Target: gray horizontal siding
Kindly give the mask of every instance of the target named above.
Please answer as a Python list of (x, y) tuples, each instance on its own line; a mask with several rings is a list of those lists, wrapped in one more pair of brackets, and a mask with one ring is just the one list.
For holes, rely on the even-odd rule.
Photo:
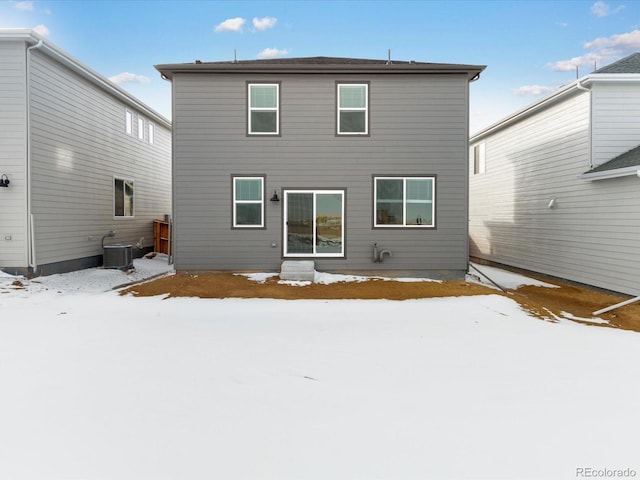
[[(138, 112), (128, 107), (134, 114), (134, 136), (126, 135), (124, 126), (125, 104), (36, 50), (33, 55), (31, 87), (33, 186), (33, 211), (35, 222), (37, 261), (40, 265), (66, 261), (101, 254), (100, 237), (110, 230), (117, 230), (117, 236), (106, 242), (134, 244), (143, 236), (147, 247), (153, 244), (153, 220), (171, 211), (170, 195), (170, 131), (155, 123), (155, 144), (139, 140), (136, 134)], [(113, 219), (113, 179), (114, 175), (135, 180), (135, 219)], [(149, 119), (143, 116), (146, 126)]]
[[(327, 270), (364, 270), (373, 268), (399, 270), (465, 270), (467, 259), (466, 161), (467, 157), (467, 80), (464, 75), (339, 77), (328, 75), (242, 77), (225, 75), (176, 74), (174, 78), (174, 200), (176, 268), (180, 270), (277, 270), (282, 260), (282, 204), (267, 201), (275, 189), (282, 198), (282, 190), (290, 188), (346, 189), (346, 259), (316, 259), (317, 268)], [(437, 174), (437, 230), (372, 230), (372, 174)], [(281, 81), (281, 137), (246, 137), (246, 80)], [(335, 80), (370, 81), (370, 136), (359, 138), (335, 136)], [(231, 230), (231, 179), (232, 174), (266, 174), (266, 230)], [(393, 257), (382, 264), (372, 264), (371, 255), (373, 242), (393, 250)]]
[(0, 188), (0, 261), (0, 268), (23, 267), (28, 263), (27, 244), (28, 229), (27, 206), (27, 161), (26, 98), (25, 79), (26, 75), (25, 52), (26, 46), (21, 42), (1, 41), (0, 47), (0, 174), (6, 174), (11, 182), (9, 188)]
[[(471, 255), (509, 265), (629, 294), (639, 294), (640, 251), (636, 248), (640, 241), (640, 191), (637, 178), (632, 177), (592, 182), (578, 177), (589, 169), (589, 129), (590, 107), (589, 95), (582, 93), (486, 138), (486, 173), (470, 176), (470, 223)], [(555, 196), (557, 208), (549, 209), (548, 203)]]

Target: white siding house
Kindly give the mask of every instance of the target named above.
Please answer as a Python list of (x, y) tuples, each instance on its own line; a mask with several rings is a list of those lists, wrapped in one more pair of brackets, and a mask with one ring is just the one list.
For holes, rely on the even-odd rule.
[(171, 126), (169, 121), (111, 82), (30, 30), (16, 29), (0, 29), (0, 160), (0, 204), (0, 270), (36, 275), (55, 273), (102, 264), (102, 238), (110, 231), (116, 231), (115, 237), (107, 237), (106, 242), (136, 245), (143, 251), (153, 244), (153, 220), (171, 212)]
[(484, 260), (554, 276), (631, 295), (640, 295), (640, 147), (640, 76), (640, 54), (634, 54), (563, 87), (534, 104), (476, 134), (471, 138), (470, 185), (470, 256)]

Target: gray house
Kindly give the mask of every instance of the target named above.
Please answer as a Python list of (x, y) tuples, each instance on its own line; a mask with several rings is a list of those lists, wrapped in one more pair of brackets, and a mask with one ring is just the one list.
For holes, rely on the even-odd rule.
[(0, 185), (0, 269), (13, 273), (36, 275), (62, 272), (102, 264), (102, 237), (113, 231), (115, 236), (105, 238), (106, 242), (137, 245), (142, 251), (153, 244), (153, 219), (170, 213), (171, 203), (171, 134), (169, 121), (111, 82), (30, 30), (18, 29), (0, 29)]
[(284, 260), (312, 260), (317, 270), (339, 272), (377, 272), (452, 277), (462, 277), (468, 264), (468, 155), (469, 83), (478, 78), (484, 66), (318, 57), (156, 65), (163, 78), (172, 81), (173, 109), (173, 186), (174, 256), (176, 271), (231, 271), (248, 270), (277, 271)]
[(636, 53), (572, 82), (537, 102), (474, 135), (471, 139), (470, 188), (470, 221), (471, 255), (485, 260), (541, 273), (636, 296), (640, 294), (640, 103), (640, 54)]

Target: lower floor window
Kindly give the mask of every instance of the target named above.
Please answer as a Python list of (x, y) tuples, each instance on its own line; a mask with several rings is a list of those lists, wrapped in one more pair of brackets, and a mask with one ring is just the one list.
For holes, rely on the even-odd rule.
[(264, 177), (233, 177), (233, 227), (244, 228), (260, 228), (264, 227)]
[(114, 178), (114, 217), (134, 217), (134, 181), (120, 178)]
[(313, 256), (318, 257), (344, 257), (344, 190), (292, 190), (284, 192), (284, 255), (292, 257), (296, 256), (301, 257)]
[(374, 227), (435, 227), (435, 177), (417, 177), (374, 177)]

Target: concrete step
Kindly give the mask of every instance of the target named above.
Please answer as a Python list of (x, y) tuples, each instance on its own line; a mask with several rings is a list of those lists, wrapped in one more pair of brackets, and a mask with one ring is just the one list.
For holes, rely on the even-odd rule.
[(281, 266), (280, 279), (294, 281), (309, 281), (313, 282), (315, 277), (315, 262), (310, 260), (301, 260), (297, 261), (293, 260), (285, 260)]

